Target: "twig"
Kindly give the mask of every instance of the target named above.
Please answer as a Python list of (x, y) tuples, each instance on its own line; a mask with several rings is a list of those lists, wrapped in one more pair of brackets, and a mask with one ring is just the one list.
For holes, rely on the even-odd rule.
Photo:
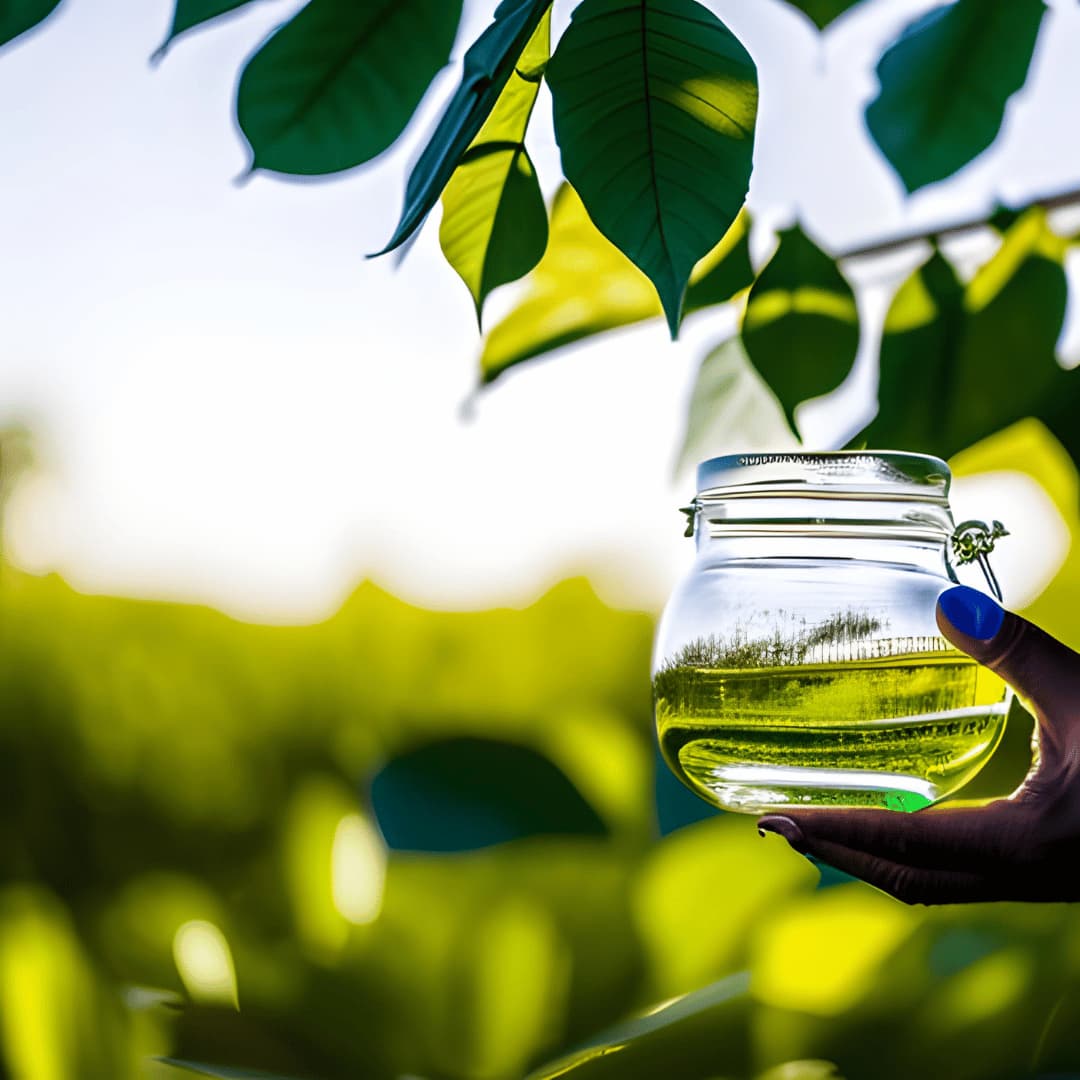
[[(988, 224), (986, 216), (929, 229), (925, 229), (880, 240), (836, 254), (836, 260), (850, 260), (885, 254), (917, 243), (931, 241), (972, 231)], [(1034, 198), (1018, 209), (1026, 209), (1032, 206), (1041, 206), (1047, 210), (1080, 203), (1080, 188)]]

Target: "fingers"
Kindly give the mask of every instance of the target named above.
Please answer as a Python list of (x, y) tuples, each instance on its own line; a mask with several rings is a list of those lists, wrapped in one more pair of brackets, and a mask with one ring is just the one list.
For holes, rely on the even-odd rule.
[[(940, 904), (986, 901), (1002, 898), (1001, 863), (986, 848), (984, 841), (988, 834), (976, 827), (969, 811), (942, 812), (904, 816), (888, 811), (813, 811), (794, 816), (769, 815), (759, 820), (759, 829), (783, 835), (795, 850), (854, 876), (907, 904)], [(944, 819), (927, 828), (923, 823), (932, 818)], [(974, 845), (965, 845), (965, 839), (974, 839)]]
[(1001, 899), (1001, 884), (992, 873), (913, 867), (826, 841), (817, 841), (809, 853), (836, 868), (857, 877), (906, 904), (943, 904), (981, 902)]
[(1004, 800), (983, 807), (931, 810), (905, 815), (886, 810), (812, 810), (782, 815), (768, 815), (759, 820), (759, 829), (781, 833), (796, 850), (831, 861), (822, 851), (828, 848), (863, 854), (869, 859), (900, 864), (914, 869), (980, 872), (1024, 859), (1024, 853), (1034, 849), (1034, 817), (1026, 807)]
[(1023, 618), (1002, 610), (989, 596), (964, 586), (957, 586), (942, 594), (938, 602), (937, 621), (942, 633), (956, 646), (1000, 675), (1033, 708), (1040, 723), (1040, 743), (1045, 765), (1060, 764), (1068, 758), (1080, 732), (1080, 655)]

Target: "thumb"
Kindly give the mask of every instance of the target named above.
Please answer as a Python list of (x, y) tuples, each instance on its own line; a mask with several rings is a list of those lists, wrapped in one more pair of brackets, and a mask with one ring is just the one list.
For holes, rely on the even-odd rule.
[(1000, 675), (1035, 713), (1043, 733), (1041, 744), (1044, 752), (1064, 756), (1071, 745), (1080, 738), (1080, 655), (1027, 620), (1003, 609), (989, 596), (967, 586), (956, 586), (942, 593), (938, 600), (937, 623), (944, 636), (958, 648)]

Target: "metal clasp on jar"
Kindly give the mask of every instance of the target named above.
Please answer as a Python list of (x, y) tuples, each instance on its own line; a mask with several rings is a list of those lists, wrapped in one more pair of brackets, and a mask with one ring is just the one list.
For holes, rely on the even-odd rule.
[(1000, 521), (994, 520), (989, 526), (984, 522), (977, 520), (970, 520), (957, 525), (951, 536), (951, 547), (958, 566), (974, 562), (978, 563), (994, 596), (999, 601), (1003, 600), (1000, 585), (990, 565), (988, 556), (993, 550), (997, 540), (1010, 534)]

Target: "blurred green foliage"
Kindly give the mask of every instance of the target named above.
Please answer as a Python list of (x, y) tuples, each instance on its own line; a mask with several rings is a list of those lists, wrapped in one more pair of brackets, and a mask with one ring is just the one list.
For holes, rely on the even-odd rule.
[[(1080, 1068), (1080, 908), (1000, 905), (938, 910), (909, 909), (856, 882), (821, 888), (816, 869), (745, 818), (721, 815), (657, 836), (648, 670), (652, 618), (605, 607), (582, 579), (563, 582), (529, 608), (466, 614), (423, 612), (365, 583), (327, 623), (299, 628), (242, 624), (209, 609), (81, 595), (55, 577), (32, 577), (3, 565), (0, 593), (0, 1061), (16, 1080), (212, 1076), (500, 1078), (565, 1076), (782, 1078), (935, 1076), (993, 1078)], [(959, 473), (990, 471), (1022, 461), (1078, 534), (1076, 475), (1064, 450), (1032, 419), (958, 457)], [(1056, 632), (1080, 642), (1076, 571), (1066, 566), (1033, 610)], [(534, 815), (518, 839), (482, 846), (487, 820), (468, 816), (477, 807)], [(384, 842), (413, 815), (443, 849), (394, 851)], [(413, 786), (380, 807), (369, 802), (370, 779), (400, 769)], [(536, 781), (535, 758), (563, 779)], [(497, 769), (513, 782), (484, 786), (484, 772)], [(474, 756), (475, 746), (504, 747), (494, 757)], [(470, 833), (446, 807), (460, 802)], [(443, 775), (428, 766), (446, 746)]]

